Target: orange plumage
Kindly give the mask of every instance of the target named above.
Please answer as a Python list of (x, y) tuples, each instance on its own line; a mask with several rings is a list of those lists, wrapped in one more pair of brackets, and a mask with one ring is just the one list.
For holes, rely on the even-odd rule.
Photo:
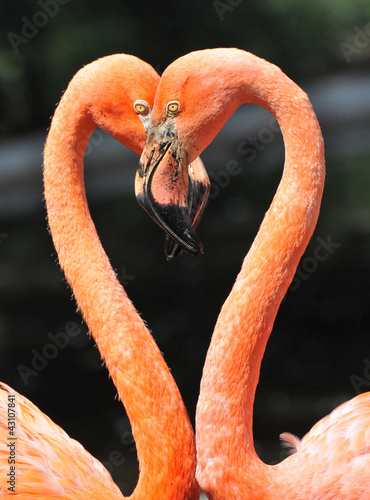
[[(286, 156), (283, 176), (275, 196), (227, 300), (223, 306), (216, 325), (204, 367), (196, 417), (197, 479), (209, 498), (215, 500), (261, 499), (322, 500), (344, 499), (349, 500), (370, 499), (370, 393), (359, 396), (341, 406), (313, 427), (301, 442), (288, 437), (297, 447), (297, 452), (278, 465), (268, 466), (259, 459), (254, 448), (252, 427), (254, 398), (264, 351), (280, 304), (293, 278), (296, 268), (316, 225), (323, 190), (325, 171), (324, 148), (320, 128), (307, 95), (277, 67), (249, 53), (235, 49), (213, 49), (190, 53), (170, 65), (163, 74), (157, 91), (146, 143), (141, 159), (141, 169), (150, 173), (158, 169), (162, 176), (168, 162), (168, 176), (201, 153), (237, 108), (245, 102), (257, 103), (269, 110), (278, 120), (284, 139)], [(165, 147), (167, 152), (159, 166), (150, 159)], [(169, 112), (168, 104), (176, 100), (176, 117)], [(185, 234), (190, 221), (184, 222), (182, 227)], [(169, 145), (168, 137), (177, 137)], [(177, 191), (173, 199), (180, 198)]]
[[(122, 54), (104, 58), (82, 68), (71, 81), (54, 115), (45, 148), (44, 159), (44, 184), (49, 226), (61, 266), (72, 289), (79, 307), (104, 360), (130, 419), (138, 453), (140, 472), (138, 483), (130, 499), (169, 499), (187, 500), (199, 498), (199, 487), (195, 480), (195, 447), (193, 431), (179, 391), (159, 350), (147, 328), (120, 284), (102, 247), (88, 209), (83, 180), (83, 155), (92, 131), (99, 126), (139, 154), (145, 143), (145, 130), (138, 114), (142, 108), (135, 106), (136, 100), (145, 101), (151, 108), (159, 78), (153, 68), (136, 57)], [(123, 498), (104, 467), (26, 399), (16, 393), (16, 409), (15, 434), (17, 438), (16, 493), (9, 492), (5, 479), (8, 469), (6, 447), (7, 423), (7, 393), (12, 390), (4, 385), (1, 391), (0, 421), (1, 427), (0, 467), (0, 498), (59, 498), (82, 499)], [(97, 432), (98, 439), (104, 438)]]
[[(121, 499), (122, 495), (109, 474), (102, 464), (88, 453), (81, 444), (69, 437), (59, 426), (52, 422), (50, 418), (43, 414), (35, 405), (8, 386), (0, 383), (0, 437), (1, 477), (0, 498), (14, 497), (22, 499), (51, 498), (75, 499), (106, 498)], [(7, 425), (8, 395), (15, 395), (16, 417), (15, 431), (16, 439), (16, 469), (15, 494), (7, 492), (6, 476), (9, 471), (8, 456), (9, 430)]]

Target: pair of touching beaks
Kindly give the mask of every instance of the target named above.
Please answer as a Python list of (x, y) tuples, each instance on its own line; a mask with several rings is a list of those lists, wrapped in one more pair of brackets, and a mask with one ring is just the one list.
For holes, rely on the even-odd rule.
[(165, 253), (167, 260), (174, 260), (183, 250), (195, 256), (202, 254), (203, 247), (196, 230), (207, 202), (210, 189), (210, 181), (203, 163), (199, 157), (188, 166), (186, 159), (186, 155), (182, 149), (178, 139), (175, 127), (166, 125), (150, 128), (151, 107), (144, 100), (135, 100), (134, 107), (144, 125), (147, 136), (146, 144), (141, 157), (135, 180), (135, 189), (136, 197), (139, 203), (159, 226), (166, 232)]

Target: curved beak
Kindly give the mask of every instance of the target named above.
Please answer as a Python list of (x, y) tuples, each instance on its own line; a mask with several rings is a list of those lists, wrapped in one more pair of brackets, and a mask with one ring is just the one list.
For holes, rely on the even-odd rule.
[[(199, 156), (188, 168), (188, 186), (187, 199), (191, 224), (195, 230), (199, 223), (205, 208), (208, 198), (210, 190), (210, 181), (206, 170), (202, 161)], [(182, 248), (170, 236), (166, 235), (165, 252), (167, 260), (174, 260), (181, 252)]]
[(166, 250), (167, 259), (171, 260), (177, 256), (182, 249), (193, 255), (201, 255), (203, 248), (195, 229), (203, 212), (209, 191), (209, 181), (203, 164), (194, 162), (191, 167), (188, 166), (186, 156), (173, 129), (167, 126), (160, 126), (148, 131), (148, 138), (141, 157), (135, 181), (135, 189), (137, 200), (153, 219), (169, 236), (166, 243)]

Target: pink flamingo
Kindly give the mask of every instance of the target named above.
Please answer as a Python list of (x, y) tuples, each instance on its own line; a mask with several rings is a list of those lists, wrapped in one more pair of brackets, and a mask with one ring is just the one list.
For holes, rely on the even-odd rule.
[[(73, 291), (77, 302), (108, 369), (129, 417), (136, 443), (140, 467), (139, 481), (130, 499), (143, 499), (194, 500), (199, 497), (199, 488), (195, 479), (195, 446), (193, 430), (176, 384), (153, 338), (120, 284), (102, 247), (88, 209), (83, 179), (83, 152), (94, 129), (99, 126), (139, 154), (145, 144), (145, 129), (139, 118), (149, 115), (159, 78), (153, 68), (136, 57), (120, 54), (101, 59), (84, 67), (72, 79), (54, 115), (45, 148), (44, 161), (44, 183), (49, 225), (60, 264)], [(117, 499), (123, 496), (104, 467), (29, 401), (3, 383), (0, 392), (0, 497), (25, 499)], [(15, 426), (8, 426), (8, 410), (15, 407)], [(9, 462), (9, 443), (15, 447), (15, 464)], [(7, 482), (8, 474), (12, 475), (11, 465), (14, 469), (14, 485)], [(102, 435), (101, 430), (97, 435), (99, 440)]]
[[(253, 404), (263, 354), (280, 304), (292, 280), (299, 261), (315, 228), (319, 212), (325, 176), (324, 146), (319, 124), (306, 94), (277, 67), (249, 53), (235, 49), (214, 49), (194, 52), (178, 59), (167, 68), (162, 77), (157, 91), (145, 148), (142, 154), (136, 188), (139, 193), (145, 192), (141, 181), (143, 174), (152, 176), (155, 186), (157, 170), (166, 171), (169, 179), (183, 175), (179, 167), (183, 168), (202, 152), (236, 109), (244, 102), (258, 103), (275, 116), (282, 130), (286, 151), (284, 173), (276, 194), (227, 300), (223, 306), (217, 322), (205, 363), (196, 415), (197, 479), (209, 498), (215, 500), (250, 499), (351, 500), (370, 499), (370, 393), (363, 394), (343, 404), (316, 424), (301, 441), (289, 435), (284, 436), (296, 452), (277, 465), (269, 466), (260, 460), (254, 449), (252, 428)], [(177, 228), (184, 237), (191, 222), (183, 216)], [(182, 194), (175, 191), (172, 199), (179, 199)]]

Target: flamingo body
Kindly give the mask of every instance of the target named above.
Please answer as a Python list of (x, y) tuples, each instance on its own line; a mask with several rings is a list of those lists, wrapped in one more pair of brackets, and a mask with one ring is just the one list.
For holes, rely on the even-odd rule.
[[(115, 499), (122, 498), (122, 494), (103, 465), (87, 452), (80, 443), (71, 438), (57, 425), (37, 408), (34, 404), (5, 384), (0, 383), (0, 415), (6, 415), (8, 410), (8, 395), (14, 395), (16, 408), (16, 474), (15, 497), (24, 499), (47, 498), (74, 499), (111, 498)], [(0, 460), (3, 465), (1, 472), (0, 498), (14, 496), (7, 493), (6, 474), (6, 466), (9, 455), (9, 450), (7, 446), (9, 435), (6, 419), (0, 418)]]
[[(293, 278), (300, 259), (314, 230), (319, 213), (325, 174), (324, 145), (319, 125), (307, 95), (277, 67), (249, 53), (236, 49), (211, 49), (191, 53), (172, 63), (164, 72), (157, 90), (146, 143), (140, 162), (140, 170), (154, 176), (160, 170), (162, 177), (167, 165), (168, 176), (172, 175), (174, 158), (186, 168), (186, 160), (190, 162), (204, 150), (232, 114), (242, 103), (251, 102), (263, 106), (275, 116), (282, 131), (286, 152), (284, 172), (276, 194), (247, 255), (234, 285), (219, 315), (205, 362), (196, 414), (197, 478), (209, 499), (218, 500), (299, 500), (370, 499), (370, 393), (359, 396), (341, 406), (317, 424), (301, 441), (285, 435), (287, 441), (296, 445), (298, 451), (278, 465), (272, 466), (263, 463), (255, 453), (252, 430), (254, 398), (264, 351), (280, 304)], [(165, 146), (167, 154), (158, 163), (152, 161)], [(180, 226), (185, 235), (190, 221)], [(177, 138), (169, 144), (170, 136)], [(177, 108), (175, 117), (171, 110)]]
[(279, 475), (283, 477), (289, 477), (290, 481), (282, 489), (285, 498), (295, 498), (294, 487), (300, 492), (301, 498), (330, 498), (341, 498), (350, 500), (370, 498), (370, 479), (369, 475), (370, 465), (370, 393), (364, 393), (342, 404), (313, 426), (309, 433), (299, 442), (295, 453), (276, 466)]
[[(144, 499), (193, 500), (199, 497), (199, 487), (195, 479), (195, 445), (194, 434), (183, 401), (173, 378), (153, 338), (119, 282), (99, 239), (88, 209), (83, 178), (83, 157), (90, 135), (96, 127), (100, 127), (125, 145), (139, 153), (145, 142), (145, 129), (138, 113), (152, 106), (159, 77), (152, 67), (134, 56), (119, 54), (100, 59), (81, 69), (71, 81), (54, 115), (44, 150), (44, 184), (49, 226), (60, 264), (72, 289), (79, 308), (97, 345), (129, 417), (137, 449), (140, 469), (139, 481), (130, 499)], [(15, 433), (21, 461), (16, 463), (17, 473), (15, 493), (9, 491), (4, 483), (0, 483), (0, 498), (67, 498), (80, 499), (123, 498), (102, 466), (27, 400), (17, 394), (19, 414), (16, 418)], [(0, 420), (2, 429), (7, 426), (6, 391), (11, 389), (4, 388), (1, 392)], [(0, 477), (5, 478), (9, 468), (2, 454), (0, 464)], [(2, 451), (5, 437), (2, 432)]]

